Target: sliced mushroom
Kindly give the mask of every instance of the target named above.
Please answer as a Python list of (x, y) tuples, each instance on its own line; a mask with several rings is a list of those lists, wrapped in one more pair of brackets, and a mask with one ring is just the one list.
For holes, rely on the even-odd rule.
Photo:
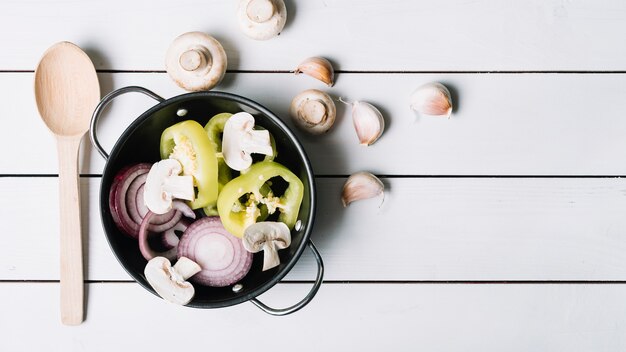
[(244, 248), (251, 253), (256, 253), (262, 250), (264, 251), (263, 272), (279, 265), (280, 261), (277, 250), (287, 248), (291, 243), (291, 234), (289, 229), (285, 223), (279, 222), (258, 222), (247, 227), (242, 238)]
[(286, 7), (283, 0), (240, 0), (237, 12), (238, 21), (241, 29), (246, 36), (256, 40), (267, 40), (279, 34), (285, 26), (287, 14)]
[(273, 154), (269, 132), (266, 130), (254, 130), (255, 121), (253, 116), (246, 112), (240, 112), (231, 116), (225, 124), (223, 134), (222, 151), (226, 164), (232, 169), (239, 171), (246, 169), (251, 166), (252, 162), (251, 153), (257, 153), (272, 156)]
[(195, 294), (195, 290), (191, 283), (185, 281), (190, 277), (201, 271), (201, 267), (196, 263), (185, 257), (179, 258), (176, 264), (172, 267), (170, 261), (163, 257), (155, 257), (148, 262), (144, 270), (145, 278), (159, 296), (168, 301), (176, 304), (183, 305), (189, 303)]
[(182, 166), (178, 160), (174, 159), (164, 159), (154, 164), (149, 171), (144, 188), (144, 201), (149, 210), (156, 214), (164, 214), (172, 209), (172, 202), (174, 198), (188, 200), (194, 200), (195, 194), (192, 176), (178, 176), (182, 171)]
[(166, 55), (166, 69), (171, 78), (182, 88), (189, 91), (194, 91), (209, 90), (217, 85), (222, 79), (226, 71), (227, 63), (227, 59), (226, 54), (222, 46), (216, 39), (205, 33), (199, 32), (188, 32), (176, 38), (171, 44)]
[(321, 134), (327, 132), (334, 124), (336, 116), (336, 107), (333, 101), (328, 94), (316, 89), (310, 89), (304, 91), (299, 94), (292, 100), (290, 108), (290, 114), (296, 126), (312, 134)]

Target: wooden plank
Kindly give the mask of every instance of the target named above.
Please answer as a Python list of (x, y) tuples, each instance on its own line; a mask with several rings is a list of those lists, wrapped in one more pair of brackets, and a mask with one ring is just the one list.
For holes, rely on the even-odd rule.
[[(355, 203), (345, 210), (338, 199), (344, 178), (323, 178), (317, 180), (319, 201), (317, 219), (312, 238), (321, 252), (325, 262), (327, 280), (461, 280), (624, 280), (626, 276), (626, 243), (622, 235), (626, 230), (626, 179), (500, 179), (396, 178), (384, 179), (388, 190), (385, 202), (379, 209), (376, 201)], [(58, 231), (57, 178), (0, 178), (0, 205), (6, 235), (3, 240), (4, 255), (0, 257), (0, 280), (58, 280)], [(98, 206), (99, 178), (83, 178), (82, 183), (84, 233), (88, 233), (88, 257), (85, 268), (89, 280), (125, 280), (130, 279), (114, 258), (105, 239), (101, 226)], [(315, 275), (314, 259), (306, 252), (286, 280), (312, 280)]]
[[(500, 74), (484, 75), (452, 74), (342, 74), (335, 87), (327, 91), (338, 97), (368, 100), (380, 107), (386, 117), (386, 131), (377, 143), (367, 148), (358, 145), (349, 112), (343, 104), (338, 103), (339, 115), (335, 129), (327, 135), (314, 138), (297, 131), (318, 175), (344, 175), (363, 170), (390, 175), (626, 175), (626, 150), (623, 146), (623, 138), (626, 134), (626, 119), (622, 118), (626, 105), (626, 75), (527, 74), (523, 75)], [(38, 117), (32, 95), (32, 74), (0, 74), (0, 95), (5, 97), (5, 111), (0, 120), (15, 127), (0, 130), (0, 149), (6, 151), (0, 161), (0, 174), (44, 174), (57, 172), (54, 142)], [(296, 93), (318, 85), (305, 77), (295, 77), (290, 74), (245, 74), (228, 74), (219, 89), (249, 97), (270, 108), (290, 123), (287, 112), (289, 103)], [(415, 118), (408, 106), (408, 95), (416, 86), (432, 80), (441, 80), (455, 89), (458, 109), (450, 120)], [(152, 100), (144, 96), (130, 95), (119, 98), (104, 117), (100, 128), (102, 144), (109, 149), (130, 122), (153, 104)], [(166, 97), (182, 93), (165, 74), (100, 74), (103, 92), (129, 85), (143, 85)], [(100, 156), (85, 142), (82, 164), (82, 173), (100, 174), (104, 163)], [(592, 99), (589, 94), (602, 98)]]
[[(135, 284), (90, 284), (86, 320), (81, 326), (69, 328), (61, 326), (58, 317), (58, 284), (1, 283), (0, 288), (0, 309), (4, 312), (0, 324), (3, 335), (0, 344), (1, 350), (110, 351), (123, 345), (125, 350), (191, 350), (205, 345), (212, 350), (229, 351), (251, 349), (292, 351), (296, 345), (299, 351), (360, 350), (358, 351), (414, 350), (416, 346), (430, 346), (430, 350), (443, 351), (477, 350), (484, 351), (527, 351), (531, 350), (570, 351), (617, 351), (626, 349), (626, 287), (622, 285), (440, 285), (398, 284), (324, 284), (309, 306), (290, 316), (277, 318), (264, 314), (250, 303), (214, 310), (187, 309), (163, 302)], [(305, 284), (282, 284), (271, 289), (261, 298), (274, 306), (286, 306), (304, 295), (309, 286)], [(34, 314), (25, 314), (14, 307), (23, 307)]]
[(95, 3), (87, 2), (14, 1), (2, 1), (0, 8), (3, 18), (0, 40), (7, 48), (0, 59), (0, 70), (32, 70), (43, 51), (53, 43), (62, 40), (70, 40), (87, 49), (98, 68), (124, 70), (164, 70), (164, 55), (169, 44), (178, 34), (193, 30), (207, 31), (219, 39), (227, 51), (230, 69), (255, 70), (293, 70), (300, 60), (313, 55), (324, 55), (336, 62), (338, 68), (345, 70), (411, 70), (424, 71), (477, 70), (482, 71), (515, 70), (626, 70), (626, 50), (622, 45), (623, 23), (626, 19), (626, 3), (616, 0), (563, 2), (558, 0), (535, 0), (511, 3), (450, 0), (433, 2), (397, 1), (383, 3), (373, 0), (286, 1), (290, 18), (282, 35), (272, 40), (259, 42), (246, 38), (238, 28), (235, 13), (237, 1), (202, 0), (133, 2), (119, 0)]

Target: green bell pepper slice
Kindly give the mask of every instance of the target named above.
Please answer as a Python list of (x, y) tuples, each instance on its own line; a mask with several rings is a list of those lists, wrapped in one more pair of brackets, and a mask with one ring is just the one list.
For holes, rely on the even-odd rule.
[(218, 169), (216, 152), (214, 147), (207, 137), (206, 132), (198, 122), (192, 120), (188, 120), (176, 124), (164, 130), (161, 136), (160, 147), (160, 154), (162, 159), (171, 158), (178, 160), (181, 164), (183, 168), (183, 175), (188, 175), (193, 176), (194, 184), (197, 188), (196, 197), (189, 205), (193, 209), (201, 208), (216, 202), (218, 194)]
[[(230, 113), (220, 113), (213, 116), (204, 127), (209, 139), (217, 152), (218, 174), (218, 195), (224, 186), (233, 179), (232, 170), (227, 165), (222, 155), (221, 154), (222, 136), (226, 122), (234, 114)], [(203, 209), (206, 215), (211, 216), (218, 216), (217, 204), (213, 203), (207, 206)], [(277, 153), (275, 141), (272, 135), (270, 133), (270, 141), (274, 155), (266, 155), (263, 161), (271, 161), (276, 157)], [(264, 212), (262, 207), (262, 213), (267, 214), (267, 212)]]
[[(230, 113), (221, 113), (212, 117), (204, 127), (209, 139), (217, 153), (221, 153), (222, 137), (221, 138), (226, 121), (233, 115)], [(218, 166), (218, 184), (219, 190), (232, 179), (232, 174), (230, 169), (226, 164), (224, 158), (219, 154), (217, 158)]]
[[(292, 230), (297, 220), (300, 207), (303, 198), (304, 188), (302, 181), (286, 167), (276, 162), (270, 161), (263, 161), (254, 164), (243, 174), (226, 184), (219, 195), (217, 203), (219, 215), (226, 230), (235, 236), (241, 238), (245, 229), (263, 217), (262, 205), (266, 207), (269, 215), (279, 212), (278, 221), (285, 223)], [(288, 185), (282, 196), (274, 196), (272, 190), (267, 191), (267, 182), (274, 177), (281, 177)]]

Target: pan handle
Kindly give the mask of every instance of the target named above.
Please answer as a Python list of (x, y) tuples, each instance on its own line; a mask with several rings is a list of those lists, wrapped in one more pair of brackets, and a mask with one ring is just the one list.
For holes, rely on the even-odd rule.
[(321, 286), (324, 272), (324, 268), (322, 259), (318, 251), (311, 240), (308, 245), (314, 256), (317, 262), (318, 269), (316, 278), (312, 288), (304, 299), (292, 306), (286, 308), (278, 309), (272, 308), (266, 305), (253, 297), (250, 301), (260, 309), (271, 315), (278, 316), (284, 316), (296, 312), (308, 304), (314, 297)]
[(164, 101), (164, 99), (155, 93), (145, 88), (137, 86), (127, 86), (129, 87), (124, 87), (111, 92), (104, 97), (96, 107), (93, 113), (90, 125), (89, 135), (92, 143), (103, 158), (107, 160), (109, 156), (98, 141), (96, 133), (97, 127), (97, 123), (105, 107), (115, 98), (125, 93), (134, 92), (142, 93), (158, 101), (159, 103)]

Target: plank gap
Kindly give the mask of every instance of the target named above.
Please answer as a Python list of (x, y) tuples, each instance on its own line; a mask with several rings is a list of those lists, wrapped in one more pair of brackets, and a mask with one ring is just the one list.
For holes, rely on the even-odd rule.
[[(441, 178), (460, 179), (486, 179), (491, 178), (514, 179), (552, 179), (556, 178), (571, 179), (616, 179), (625, 178), (626, 175), (413, 175), (391, 174), (376, 174), (376, 176), (380, 178), (399, 179), (409, 179), (413, 178), (418, 179)], [(57, 178), (59, 174), (0, 174), (0, 178)], [(350, 176), (346, 174), (323, 174), (314, 176), (318, 179), (325, 179), (346, 178)], [(103, 174), (80, 174), (80, 177), (87, 178), (101, 178)]]
[[(626, 280), (328, 280), (324, 280), (323, 284), (413, 284), (457, 285), (461, 284), (474, 285), (558, 285), (562, 284), (573, 285), (585, 285), (589, 284), (598, 285), (619, 285), (626, 284)], [(135, 281), (129, 280), (85, 280), (84, 284), (121, 284), (136, 283)], [(7, 283), (59, 283), (59, 280), (23, 280), (13, 279), (11, 280), (0, 280), (0, 284)], [(291, 280), (278, 282), (280, 284), (313, 284), (314, 280)]]
[[(335, 70), (335, 73), (342, 74), (626, 74), (626, 70)], [(148, 73), (161, 74), (165, 74), (166, 70), (135, 70), (113, 69), (97, 69), (97, 73), (115, 73), (144, 74)], [(295, 70), (226, 70), (226, 73), (249, 73), (272, 74), (294, 74)], [(0, 73), (34, 73), (34, 70), (7, 69), (8, 70), (0, 70)]]

